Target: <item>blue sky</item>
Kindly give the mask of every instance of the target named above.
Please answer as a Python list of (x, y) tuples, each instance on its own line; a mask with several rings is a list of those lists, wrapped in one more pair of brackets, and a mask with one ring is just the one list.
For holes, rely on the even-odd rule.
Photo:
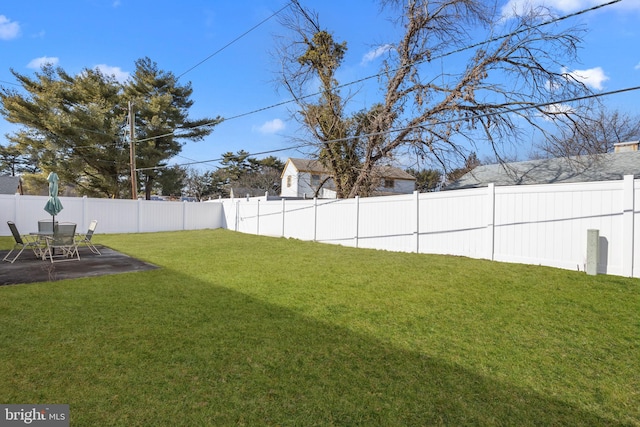
[[(284, 34), (276, 19), (267, 19), (287, 5), (287, 0), (247, 0), (235, 1), (185, 0), (179, 2), (163, 0), (67, 0), (60, 2), (36, 0), (32, 1), (4, 1), (0, 6), (0, 85), (18, 88), (9, 68), (24, 74), (33, 74), (43, 62), (50, 62), (73, 74), (85, 68), (96, 68), (124, 80), (134, 69), (135, 60), (148, 56), (163, 70), (173, 72), (182, 83), (191, 82), (195, 104), (191, 111), (192, 118), (223, 116), (230, 119), (218, 126), (204, 141), (186, 144), (180, 157), (174, 158), (174, 164), (217, 159), (223, 152), (244, 150), (253, 154), (292, 147), (300, 126), (290, 119), (291, 104), (270, 108), (264, 108), (290, 100), (285, 91), (276, 89), (277, 60), (273, 57), (274, 35)], [(618, 3), (573, 19), (570, 23), (587, 29), (580, 52), (580, 64), (568, 64), (567, 71), (579, 76), (598, 93), (640, 86), (640, 0), (623, 0)], [(380, 15), (378, 4), (373, 0), (323, 1), (300, 0), (302, 4), (317, 11), (322, 25), (334, 33), (335, 39), (348, 41), (348, 53), (338, 79), (343, 83), (378, 74), (380, 62), (375, 53), (377, 48), (397, 38), (385, 15)], [(609, 0), (526, 0), (528, 4), (544, 4), (562, 16)], [(612, 108), (636, 114), (638, 95), (636, 91), (607, 97), (606, 102)], [(373, 83), (354, 86), (356, 109), (364, 108), (381, 99)], [(16, 129), (0, 117), (0, 143), (5, 143), (4, 134)], [(505, 0), (502, 5), (506, 11), (523, 7), (524, 0)], [(283, 159), (304, 156), (303, 152), (288, 150), (273, 154)], [(214, 169), (214, 162), (196, 165), (200, 169)]]

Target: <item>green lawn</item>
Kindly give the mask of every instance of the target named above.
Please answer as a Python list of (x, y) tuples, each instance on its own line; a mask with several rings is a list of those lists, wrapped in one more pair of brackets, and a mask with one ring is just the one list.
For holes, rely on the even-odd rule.
[[(64, 281), (0, 287), (0, 403), (70, 403), (72, 426), (345, 425), (413, 426), (417, 425), (592, 426), (640, 425), (640, 280), (609, 276), (588, 276), (581, 272), (453, 257), (384, 252), (241, 234), (219, 230), (124, 235), (95, 235), (95, 241), (163, 267), (154, 271)], [(2, 237), (0, 247), (11, 247), (11, 239)]]

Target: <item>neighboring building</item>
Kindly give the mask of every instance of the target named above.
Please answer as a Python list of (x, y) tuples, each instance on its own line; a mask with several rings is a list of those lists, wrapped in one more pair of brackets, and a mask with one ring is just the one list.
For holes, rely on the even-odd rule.
[[(281, 176), (282, 181), (281, 198), (312, 198), (316, 196), (320, 198), (336, 198), (335, 186), (326, 168), (318, 160), (288, 158)], [(398, 168), (387, 166), (381, 166), (374, 169), (376, 175), (380, 177), (380, 184), (371, 195), (379, 196), (384, 195), (392, 195), (412, 193), (415, 189), (415, 177)]]
[(12, 176), (0, 176), (0, 194), (23, 194), (22, 183), (20, 177)]
[(638, 149), (639, 141), (616, 144), (614, 153), (580, 156), (565, 158), (558, 158), (479, 166), (443, 188), (445, 190), (484, 187), (491, 183), (500, 186), (584, 182), (616, 180), (621, 180), (626, 175), (633, 175), (636, 179), (640, 178), (640, 153)]

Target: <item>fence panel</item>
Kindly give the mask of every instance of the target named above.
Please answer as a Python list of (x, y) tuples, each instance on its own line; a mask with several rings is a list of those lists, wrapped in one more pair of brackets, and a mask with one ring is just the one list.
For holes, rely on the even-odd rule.
[[(63, 197), (59, 197), (64, 208), (55, 219), (60, 222), (75, 222), (80, 233), (87, 230), (91, 220), (98, 220), (98, 233), (126, 233), (166, 231), (223, 227), (224, 222), (222, 205), (203, 203), (184, 203), (157, 201)], [(7, 221), (14, 221), (23, 234), (37, 231), (37, 221), (52, 217), (43, 209), (49, 197), (39, 196), (0, 195), (0, 222), (5, 225)], [(8, 227), (0, 225), (0, 236), (10, 236)]]
[(635, 206), (633, 210), (633, 233), (631, 233), (633, 237), (631, 244), (633, 255), (631, 260), (632, 264), (632, 269), (634, 277), (640, 277), (640, 180), (635, 182), (634, 197)]
[(555, 184), (552, 193), (547, 186), (499, 187), (496, 191), (494, 259), (503, 261), (541, 264), (568, 269), (577, 269), (584, 272), (586, 257), (586, 238), (588, 229), (598, 229), (600, 233), (600, 270), (612, 269), (620, 272), (622, 255), (618, 247), (610, 245), (610, 241), (621, 241), (622, 187), (619, 182), (582, 184)]
[(260, 235), (275, 236), (282, 236), (282, 200), (267, 202), (262, 199), (259, 203), (259, 222), (258, 227)]
[(358, 199), (347, 199), (345, 200), (325, 200), (317, 201), (317, 217), (316, 236), (316, 241), (354, 247), (358, 245), (357, 239), (358, 217)]
[[(139, 232), (139, 206), (140, 202), (133, 200), (111, 199), (89, 199), (86, 204), (86, 212), (84, 221), (98, 220), (97, 233), (132, 233)], [(88, 227), (87, 223), (83, 228)]]
[[(57, 217), (59, 222), (77, 222), (79, 231), (83, 231), (94, 218), (99, 221), (98, 231), (104, 233), (148, 232), (222, 227), (246, 233), (286, 237), (352, 246), (398, 251), (458, 255), (502, 261), (543, 265), (585, 271), (587, 229), (599, 229), (599, 249), (598, 272), (618, 275), (640, 277), (640, 181), (628, 176), (622, 181), (495, 187), (422, 194), (342, 200), (285, 200), (269, 201), (265, 198), (231, 199), (200, 203), (176, 203), (160, 201), (118, 200), (62, 197), (63, 210)], [(0, 222), (14, 221), (22, 233), (36, 232), (38, 220), (50, 218), (43, 208), (47, 200), (45, 196), (0, 195)], [(8, 226), (0, 227), (0, 235), (10, 236)]]
[(359, 212), (358, 247), (389, 250), (393, 251), (416, 252), (416, 240), (415, 233), (417, 225), (416, 218), (416, 197), (410, 194), (401, 196), (381, 197), (361, 198)]
[(419, 213), (420, 217), (419, 226), (419, 252), (424, 253), (448, 254), (478, 258), (490, 258), (490, 254), (487, 250), (487, 226), (489, 222), (487, 215), (487, 188), (421, 194), (419, 201)]

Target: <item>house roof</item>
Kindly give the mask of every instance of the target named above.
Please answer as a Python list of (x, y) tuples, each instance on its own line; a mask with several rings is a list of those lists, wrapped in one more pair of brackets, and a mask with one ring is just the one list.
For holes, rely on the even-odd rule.
[(0, 176), (0, 194), (14, 194), (18, 192), (20, 181), (20, 177), (12, 176)]
[[(289, 158), (287, 162), (292, 164), (299, 172), (316, 173), (328, 175), (329, 173), (327, 169), (317, 160), (305, 159)], [(394, 167), (384, 165), (386, 166), (376, 166), (374, 169), (379, 176), (385, 178), (415, 181), (415, 177), (406, 172), (401, 169)]]
[(626, 175), (634, 175), (635, 179), (640, 178), (640, 151), (626, 151), (628, 152), (611, 153), (563, 158), (558, 158), (479, 166), (445, 187), (446, 190), (481, 187), (487, 186), (490, 182), (500, 186), (513, 185), (520, 185), (585, 182), (596, 181), (621, 180)]

